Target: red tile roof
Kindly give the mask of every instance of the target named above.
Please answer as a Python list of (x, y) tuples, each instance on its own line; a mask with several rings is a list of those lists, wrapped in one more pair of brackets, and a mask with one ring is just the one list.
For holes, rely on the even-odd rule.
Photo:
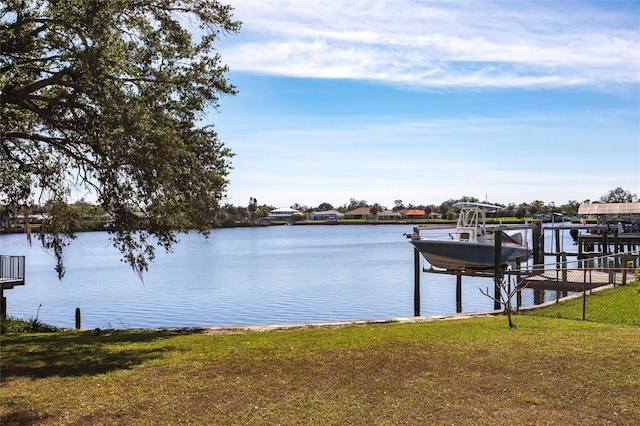
[(352, 216), (359, 215), (369, 215), (372, 213), (371, 212), (370, 208), (366, 207), (362, 207), (348, 212), (344, 214), (347, 215)]

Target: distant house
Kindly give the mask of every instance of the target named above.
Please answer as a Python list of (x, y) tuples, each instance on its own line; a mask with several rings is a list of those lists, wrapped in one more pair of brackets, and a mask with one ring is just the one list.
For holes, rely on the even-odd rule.
[(373, 218), (370, 208), (366, 207), (362, 207), (348, 212), (344, 214), (344, 218), (347, 219), (367, 219), (372, 220)]
[(407, 219), (423, 219), (427, 217), (425, 212), (424, 210), (414, 209), (410, 209), (406, 210), (402, 210), (402, 216)]
[(388, 210), (377, 213), (377, 220), (383, 221), (386, 220), (401, 220), (402, 218), (402, 214), (397, 211), (393, 211)]
[(300, 214), (301, 212), (297, 210), (289, 208), (280, 208), (271, 211), (267, 218), (270, 220), (280, 220), (285, 221), (291, 218), (295, 214)]
[(442, 219), (442, 214), (437, 212), (430, 212), (428, 215), (429, 218), (432, 219)]
[(48, 216), (47, 214), (31, 214), (26, 216), (24, 215), (16, 215), (12, 217), (12, 222), (16, 224), (23, 224), (27, 223), (34, 224), (42, 224), (47, 220)]
[[(45, 214), (41, 214), (19, 215), (15, 215), (9, 218), (12, 227), (19, 229), (26, 229), (27, 225), (31, 228), (36, 227), (36, 228), (47, 221), (49, 215)], [(0, 222), (0, 229), (2, 224)]]
[(307, 220), (328, 220), (333, 221), (341, 219), (345, 215), (335, 210), (331, 210), (327, 211), (320, 211), (312, 212), (307, 215)]

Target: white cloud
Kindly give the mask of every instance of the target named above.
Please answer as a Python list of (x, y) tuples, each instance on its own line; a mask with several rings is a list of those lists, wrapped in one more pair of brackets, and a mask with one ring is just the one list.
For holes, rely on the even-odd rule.
[(234, 1), (235, 17), (244, 22), (241, 34), (225, 39), (221, 46), (222, 55), (232, 70), (295, 77), (361, 79), (429, 87), (509, 87), (599, 85), (608, 82), (624, 83), (640, 81), (640, 30), (627, 11), (618, 11), (614, 4), (594, 4), (559, 2), (424, 2), (415, 1)]
[[(244, 23), (241, 33), (221, 40), (220, 53), (242, 83), (239, 97), (233, 99), (217, 127), (226, 143), (236, 154), (229, 190), (231, 203), (244, 206), (251, 196), (282, 208), (297, 202), (313, 206), (326, 201), (338, 206), (353, 197), (392, 206), (396, 198), (412, 204), (435, 203), (466, 195), (497, 202), (530, 202), (536, 199), (561, 204), (571, 200), (595, 199), (618, 186), (640, 194), (637, 88), (640, 81), (640, 32), (637, 19), (640, 9), (638, 2), (462, 2), (408, 1), (234, 0), (235, 17)], [(322, 81), (318, 79), (364, 80), (382, 84), (351, 84), (347, 81)], [(259, 74), (300, 79), (255, 78)], [(616, 91), (616, 97), (599, 91)]]

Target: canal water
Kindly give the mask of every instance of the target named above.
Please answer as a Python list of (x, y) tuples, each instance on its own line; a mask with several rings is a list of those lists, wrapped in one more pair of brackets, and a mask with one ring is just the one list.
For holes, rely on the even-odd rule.
[[(135, 328), (276, 324), (355, 320), (373, 320), (413, 316), (413, 247), (403, 235), (412, 231), (412, 225), (319, 225), (315, 226), (280, 226), (213, 230), (208, 239), (194, 233), (182, 235), (170, 254), (158, 248), (156, 259), (141, 279), (121, 260), (121, 254), (111, 246), (107, 232), (80, 233), (66, 250), (64, 256), (66, 275), (61, 281), (56, 277), (53, 254), (44, 250), (36, 239), (30, 247), (24, 234), (0, 236), (0, 254), (26, 255), (26, 284), (5, 292), (8, 314), (21, 318), (38, 317), (42, 322), (59, 327), (74, 327), (76, 307), (82, 311), (82, 328)], [(455, 276), (422, 273), (421, 315), (437, 315), (455, 312)], [(491, 279), (463, 277), (463, 307), (464, 312), (491, 310), (494, 303), (479, 290), (493, 286)], [(433, 237), (447, 239), (450, 229), (436, 229), (428, 231)]]

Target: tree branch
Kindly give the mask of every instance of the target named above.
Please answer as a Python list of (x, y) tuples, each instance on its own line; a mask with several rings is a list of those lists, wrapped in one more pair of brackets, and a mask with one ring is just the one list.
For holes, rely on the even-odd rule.
[[(68, 138), (60, 138), (48, 136), (39, 133), (31, 132), (6, 132), (1, 136), (9, 140), (14, 139), (22, 139), (45, 143), (50, 145), (69, 157), (79, 162), (85, 162), (94, 168), (98, 164), (92, 159), (86, 156), (84, 152), (76, 151), (70, 149), (75, 146), (69, 142)], [(18, 145), (14, 143), (14, 147)]]
[(2, 95), (4, 102), (10, 101), (21, 100), (25, 99), (29, 94), (47, 87), (50, 86), (57, 85), (75, 88), (72, 84), (63, 81), (63, 76), (69, 75), (73, 77), (77, 76), (77, 74), (72, 68), (66, 68), (57, 72), (53, 73), (51, 77), (39, 80), (17, 90), (8, 92)]

